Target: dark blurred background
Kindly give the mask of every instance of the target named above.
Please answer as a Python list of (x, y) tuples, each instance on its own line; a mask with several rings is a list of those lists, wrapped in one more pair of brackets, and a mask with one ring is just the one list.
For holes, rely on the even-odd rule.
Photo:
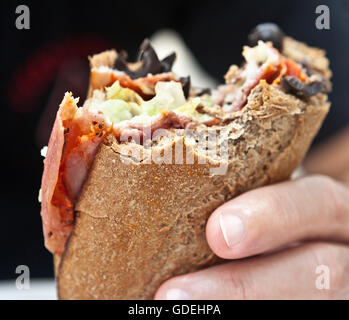
[[(258, 23), (270, 21), (278, 23), (286, 34), (312, 45), (326, 49), (334, 74), (333, 78), (332, 109), (315, 143), (320, 143), (347, 125), (349, 121), (348, 93), (349, 49), (349, 0), (324, 1), (301, 0), (227, 1), (165, 1), (154, 3), (147, 1), (101, 1), (85, 2), (60, 0), (62, 1), (1, 1), (1, 51), (0, 103), (3, 114), (1, 125), (1, 151), (2, 159), (0, 200), (2, 220), (0, 224), (0, 279), (14, 278), (16, 265), (24, 264), (30, 267), (32, 277), (52, 277), (52, 255), (44, 248), (38, 194), (43, 166), (43, 159), (40, 155), (40, 149), (47, 144), (56, 111), (65, 91), (69, 90), (84, 100), (88, 83), (88, 65), (87, 56), (109, 48), (126, 49), (131, 57), (135, 57), (139, 45), (145, 37), (149, 37), (159, 29), (170, 28), (178, 32), (204, 69), (219, 82), (223, 82), (223, 76), (231, 63), (241, 63), (241, 46), (247, 43), (247, 34)], [(315, 26), (315, 7), (324, 3), (330, 7), (330, 30), (317, 30)], [(18, 30), (15, 26), (15, 8), (22, 3), (30, 8), (30, 30)]]

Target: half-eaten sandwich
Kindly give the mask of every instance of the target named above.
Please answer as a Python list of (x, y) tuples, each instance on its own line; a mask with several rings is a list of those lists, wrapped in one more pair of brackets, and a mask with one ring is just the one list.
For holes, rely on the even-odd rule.
[[(233, 64), (225, 76), (226, 83), (213, 90), (195, 88), (188, 77), (179, 77), (170, 71), (176, 55), (174, 53), (160, 60), (148, 40), (142, 43), (139, 61), (129, 63), (125, 54), (111, 50), (90, 57), (91, 72), (88, 98), (80, 108), (72, 93), (66, 93), (59, 108), (45, 156), (40, 198), (45, 245), (54, 255), (58, 294), (60, 299), (151, 299), (159, 286), (170, 277), (194, 271), (219, 262), (207, 244), (205, 237), (205, 224), (210, 214), (223, 203), (250, 189), (288, 179), (302, 160), (329, 109), (327, 94), (330, 88), (330, 72), (324, 52), (284, 36), (275, 26), (266, 25), (258, 27), (250, 37), (254, 44), (243, 48), (244, 64), (240, 67)], [(266, 38), (264, 30), (271, 30), (272, 36)]]

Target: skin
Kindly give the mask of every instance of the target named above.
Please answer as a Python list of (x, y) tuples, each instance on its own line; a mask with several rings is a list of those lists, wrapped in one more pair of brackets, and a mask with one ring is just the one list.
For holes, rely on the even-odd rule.
[[(315, 150), (305, 161), (305, 167), (309, 173), (320, 173), (250, 191), (226, 203), (213, 212), (206, 225), (206, 235), (208, 243), (215, 254), (227, 261), (221, 264), (207, 269), (173, 278), (165, 282), (157, 291), (154, 299), (338, 299), (349, 299), (349, 153), (349, 130), (347, 129), (324, 146)], [(329, 271), (329, 288), (319, 289), (317, 285), (318, 278), (325, 274), (318, 266), (327, 266)]]

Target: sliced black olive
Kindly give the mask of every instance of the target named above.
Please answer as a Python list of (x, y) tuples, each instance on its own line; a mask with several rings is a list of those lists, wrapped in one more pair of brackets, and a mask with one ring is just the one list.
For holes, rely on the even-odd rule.
[[(127, 54), (119, 54), (116, 60), (115, 64), (115, 68), (121, 71), (123, 71), (131, 77), (131, 79), (134, 79), (147, 76), (149, 73), (156, 74), (166, 72), (170, 72), (172, 68), (174, 62), (176, 58), (176, 53), (172, 53), (160, 61), (158, 57), (149, 40), (145, 39), (140, 47), (140, 51), (138, 57), (138, 61), (141, 61), (141, 65), (139, 69), (134, 71), (130, 70), (126, 60)], [(191, 84), (190, 77), (181, 77), (180, 79), (185, 97), (188, 98)]]
[(292, 76), (284, 76), (286, 77), (282, 77), (281, 82), (282, 87), (285, 92), (293, 94), (301, 98), (307, 98), (315, 95), (319, 93), (328, 93), (329, 89), (324, 81), (315, 81), (309, 84), (306, 84), (297, 78)]
[(187, 99), (189, 95), (190, 87), (191, 83), (190, 76), (186, 76), (188, 77), (181, 77), (180, 80), (185, 98)]
[(156, 53), (149, 40), (145, 39), (141, 45), (138, 56), (138, 61), (141, 61), (141, 65), (139, 69), (134, 71), (130, 70), (126, 61), (127, 55), (124, 53), (119, 54), (115, 62), (115, 68), (126, 73), (133, 79), (147, 76), (150, 73), (155, 74), (172, 71), (171, 70), (174, 62), (176, 58), (176, 54), (172, 53), (162, 60), (160, 61)]
[(123, 55), (119, 54), (117, 57), (117, 58), (114, 65), (115, 68), (121, 71), (125, 71), (128, 75), (129, 74), (133, 72), (129, 70), (127, 63)]
[(150, 73), (153, 74), (161, 73), (162, 71), (162, 67), (157, 55), (155, 51), (151, 45), (149, 40), (145, 39), (142, 44), (140, 48), (139, 60), (142, 61), (142, 65), (138, 70), (134, 72), (134, 78), (143, 77)]
[(209, 88), (205, 88), (201, 90), (197, 93), (197, 96), (201, 96), (205, 94), (209, 94), (210, 96), (211, 92), (211, 89)]
[(270, 41), (272, 42), (274, 47), (281, 51), (284, 37), (285, 36), (283, 32), (276, 24), (272, 23), (264, 23), (258, 25), (252, 30), (248, 36), (248, 41), (250, 46), (255, 46), (257, 45), (259, 40), (261, 40), (265, 42)]
[(161, 59), (162, 72), (167, 72), (171, 71), (173, 65), (176, 58), (176, 54), (177, 53), (173, 52), (162, 60)]

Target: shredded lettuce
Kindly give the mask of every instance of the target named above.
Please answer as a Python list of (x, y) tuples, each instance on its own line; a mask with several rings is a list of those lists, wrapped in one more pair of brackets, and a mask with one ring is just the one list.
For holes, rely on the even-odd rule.
[[(106, 96), (107, 100), (102, 102), (94, 103), (92, 108), (98, 111), (102, 111), (109, 121), (115, 124), (124, 120), (129, 120), (136, 116), (154, 116), (164, 111), (172, 111), (178, 114), (187, 116), (199, 121), (206, 121), (207, 115), (200, 114), (195, 110), (201, 101), (201, 97), (192, 98), (187, 101), (184, 95), (181, 83), (173, 81), (165, 82), (158, 82), (155, 87), (155, 96), (150, 100), (144, 101), (140, 95), (128, 88), (123, 88), (117, 80), (111, 87), (106, 88)], [(211, 104), (212, 103), (208, 100), (209, 98), (205, 97), (205, 104)]]
[(173, 110), (178, 107), (186, 103), (186, 99), (185, 99), (181, 84), (179, 82), (171, 81), (169, 82), (158, 82), (155, 87), (155, 91), (156, 95), (150, 100), (143, 103), (141, 107), (142, 107), (142, 113), (151, 116), (158, 114), (163, 111), (168, 110)]
[(107, 100), (101, 103), (98, 108), (101, 112), (102, 111), (105, 116), (109, 121), (113, 123), (117, 123), (122, 121), (131, 119), (133, 116), (131, 109), (132, 109), (130, 104), (122, 100), (118, 99), (114, 99), (110, 100)]
[(115, 81), (112, 86), (106, 88), (106, 96), (108, 100), (111, 99), (117, 99), (122, 100), (126, 102), (133, 102), (137, 104), (139, 104), (143, 103), (143, 100), (140, 95), (139, 95), (134, 91), (128, 88), (124, 88), (120, 85), (119, 81)]
[(176, 108), (174, 111), (177, 113), (190, 116), (194, 114), (196, 110), (196, 108), (199, 104), (200, 102), (200, 98), (197, 97), (190, 100), (186, 103)]
[(215, 104), (215, 102), (213, 98), (208, 94), (205, 94), (200, 97), (201, 101), (201, 103), (204, 107), (208, 107), (209, 108), (214, 106)]

